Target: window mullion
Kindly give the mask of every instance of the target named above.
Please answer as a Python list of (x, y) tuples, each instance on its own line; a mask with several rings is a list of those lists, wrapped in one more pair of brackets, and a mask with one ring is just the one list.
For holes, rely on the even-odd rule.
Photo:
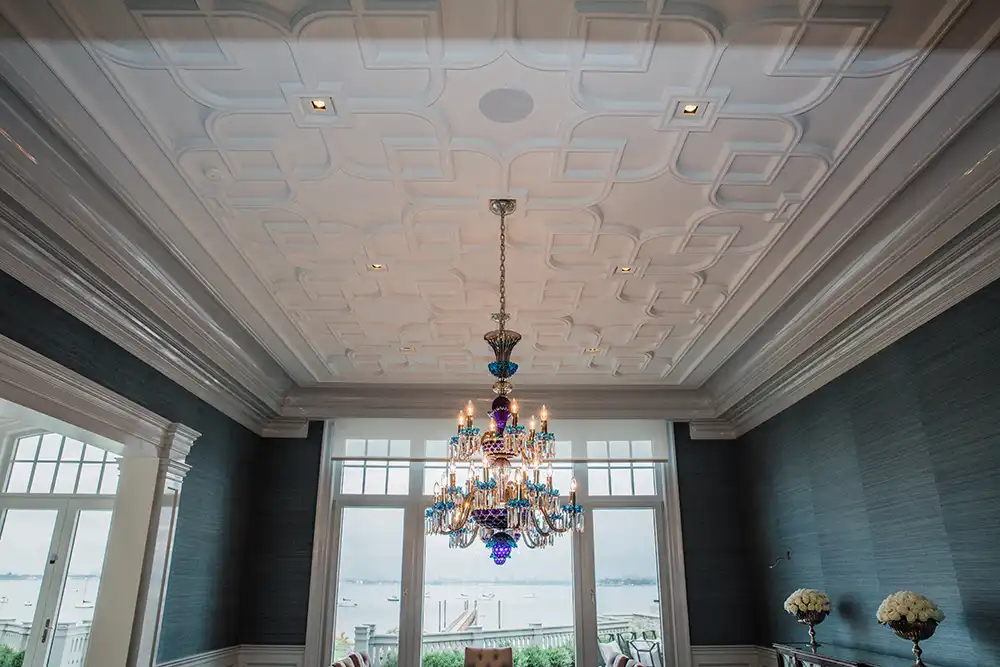
[(420, 667), (422, 633), (424, 550), (423, 546), (424, 534), (423, 508), (409, 502), (404, 515), (404, 553), (402, 569), (403, 600), (400, 618), (400, 626), (398, 663), (400, 667)]

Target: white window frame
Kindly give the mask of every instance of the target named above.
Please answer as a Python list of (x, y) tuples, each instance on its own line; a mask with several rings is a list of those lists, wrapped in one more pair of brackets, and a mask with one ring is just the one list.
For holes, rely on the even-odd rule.
[[(328, 421), (325, 426), (318, 493), (305, 658), (305, 664), (331, 665), (333, 651), (338, 579), (341, 515), (345, 507), (396, 507), (404, 509), (404, 523), (398, 667), (420, 667), (424, 573), (424, 511), (429, 504), (424, 492), (424, 441), (448, 439), (455, 427), (452, 420), (426, 419), (345, 419)], [(560, 458), (570, 459), (579, 485), (578, 497), (587, 510), (587, 527), (592, 526), (592, 509), (648, 508), (654, 510), (664, 661), (673, 667), (691, 667), (691, 654), (675, 451), (672, 423), (659, 420), (563, 420), (553, 424), (559, 441), (572, 441), (572, 453), (560, 452)], [(351, 439), (409, 439), (411, 458), (408, 495), (340, 494), (344, 440)], [(586, 446), (588, 440), (652, 440), (656, 494), (645, 496), (588, 496)], [(573, 587), (578, 665), (599, 665), (597, 650), (596, 582), (592, 532), (586, 530), (581, 534), (573, 534)]]

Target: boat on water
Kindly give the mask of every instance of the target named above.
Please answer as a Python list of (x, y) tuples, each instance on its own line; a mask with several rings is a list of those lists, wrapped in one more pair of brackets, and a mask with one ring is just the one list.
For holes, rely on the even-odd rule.
[(469, 597), (468, 594), (462, 593), (458, 596), (461, 598), (467, 598)]
[(32, 607), (34, 602), (28, 601), (24, 603), (25, 608), (26, 607)]
[(342, 598), (338, 604), (339, 607), (356, 607), (357, 603), (352, 600), (346, 598)]
[(481, 595), (482, 599), (490, 600), (494, 598), (495, 598), (495, 594), (491, 592), (486, 592)]
[(430, 598), (431, 596), (430, 592), (426, 592), (424, 596), (426, 598)]
[(78, 603), (74, 605), (76, 608), (87, 609), (94, 608), (94, 602), (87, 599), (90, 582), (88, 581), (85, 585), (83, 592), (83, 599)]
[(387, 600), (391, 602), (399, 602), (400, 598), (398, 596), (392, 595), (394, 596), (389, 596), (388, 595)]

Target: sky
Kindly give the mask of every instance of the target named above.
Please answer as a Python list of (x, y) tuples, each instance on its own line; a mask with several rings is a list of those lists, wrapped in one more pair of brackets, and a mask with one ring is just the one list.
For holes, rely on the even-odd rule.
[[(43, 510), (9, 509), (7, 513), (0, 538), (0, 574), (12, 573), (19, 574), (42, 574), (47, 561), (57, 510)], [(100, 574), (110, 527), (112, 511), (108, 510), (83, 510), (80, 517), (70, 558), (70, 575), (93, 575)]]
[[(466, 549), (451, 549), (445, 536), (425, 536), (425, 575), (428, 580), (446, 579), (476, 581), (572, 580), (572, 538), (568, 535), (557, 537), (554, 545), (541, 550), (532, 550), (520, 545), (503, 566), (497, 566), (488, 558), (488, 549), (479, 541)], [(399, 581), (405, 551), (403, 541), (403, 510), (392, 508), (345, 508), (342, 529), (342, 548), (340, 552), (340, 580), (370, 580)], [(649, 509), (594, 510), (594, 520), (584, 528), (594, 532), (595, 566), (597, 579), (636, 578), (657, 578), (653, 511)]]

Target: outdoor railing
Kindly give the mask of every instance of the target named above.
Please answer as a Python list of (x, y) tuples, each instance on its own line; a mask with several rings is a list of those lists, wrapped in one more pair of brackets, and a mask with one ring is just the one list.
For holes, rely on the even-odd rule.
[[(460, 632), (424, 633), (422, 640), (424, 653), (447, 651), (462, 651), (467, 647), (501, 648), (510, 647), (516, 649), (531, 646), (543, 648), (554, 648), (573, 644), (576, 638), (574, 626), (544, 626), (539, 623), (530, 623), (527, 627), (496, 630), (484, 630), (475, 626)], [(372, 667), (383, 667), (398, 650), (398, 636), (393, 634), (376, 634), (374, 626), (363, 625), (355, 627), (354, 651), (368, 653)], [(618, 616), (603, 616), (598, 619), (598, 634), (603, 635), (634, 631), (659, 629), (659, 617), (648, 614), (630, 614)]]
[[(78, 623), (57, 623), (51, 635), (51, 648), (47, 664), (53, 667), (74, 667), (82, 664), (88, 646), (91, 627), (90, 621)], [(31, 622), (8, 619), (0, 619), (0, 644), (18, 652), (25, 650), (31, 630)]]

